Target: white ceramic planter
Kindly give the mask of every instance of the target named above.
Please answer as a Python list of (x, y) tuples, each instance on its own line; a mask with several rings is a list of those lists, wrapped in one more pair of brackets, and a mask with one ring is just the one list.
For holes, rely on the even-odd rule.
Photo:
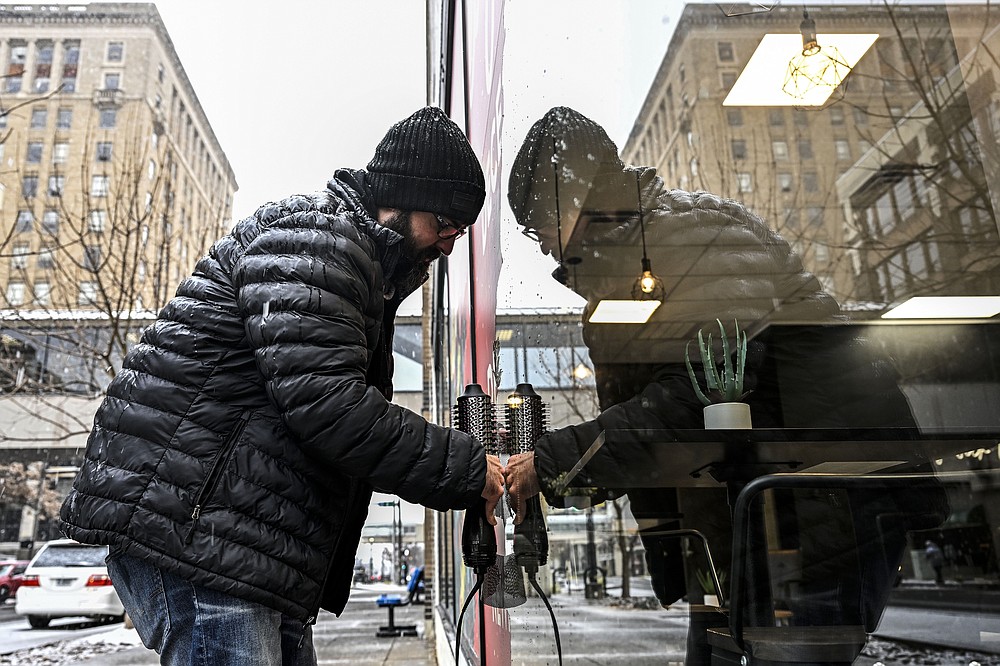
[(704, 407), (705, 429), (752, 429), (750, 405), (740, 402), (714, 403)]

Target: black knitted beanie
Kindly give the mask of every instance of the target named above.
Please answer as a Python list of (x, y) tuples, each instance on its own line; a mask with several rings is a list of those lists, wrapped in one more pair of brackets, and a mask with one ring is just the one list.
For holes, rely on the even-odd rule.
[(460, 128), (438, 108), (428, 106), (392, 126), (377, 147), (373, 158), (367, 167), (368, 174), (366, 181), (372, 190), (377, 206), (408, 211), (426, 211), (442, 215), (455, 222), (472, 225), (476, 220), (485, 200), (485, 181), (481, 166), (468, 140)]
[[(618, 155), (617, 147), (600, 125), (570, 107), (554, 107), (532, 125), (514, 160), (508, 182), (508, 202), (519, 224), (536, 229), (555, 223), (555, 194), (558, 187), (560, 212), (564, 218), (579, 211), (595, 183), (602, 177), (620, 173), (625, 166)], [(554, 179), (559, 173), (558, 184)]]

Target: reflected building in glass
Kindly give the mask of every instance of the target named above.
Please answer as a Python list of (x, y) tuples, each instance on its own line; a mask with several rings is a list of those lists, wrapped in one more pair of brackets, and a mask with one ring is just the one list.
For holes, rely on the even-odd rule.
[[(503, 179), (513, 215), (487, 213), (473, 232), (483, 239), (509, 224), (515, 238), (501, 248), (504, 261), (519, 265), (524, 252), (545, 253), (556, 265), (518, 276), (515, 291), (555, 280), (586, 301), (579, 316), (550, 308), (498, 313), (474, 306), (454, 287), (470, 281), (473, 296), (496, 288), (493, 275), (481, 275), (466, 257), (450, 262), (434, 287), (444, 329), (436, 385), (457, 395), (477, 361), (469, 331), (501, 340), (492, 363), (479, 355), (478, 377), (498, 369), (497, 399), (519, 381), (544, 381), (545, 368), (582, 367), (586, 382), (545, 386), (546, 399), (559, 404), (560, 421), (535, 446), (536, 463), (549, 504), (550, 588), (558, 617), (585, 618), (569, 650), (602, 663), (740, 663), (741, 656), (776, 663), (885, 661), (896, 647), (882, 644), (961, 612), (962, 628), (908, 659), (930, 664), (949, 648), (981, 663), (995, 648), (988, 609), (998, 597), (998, 439), (1000, 435), (1000, 251), (996, 215), (997, 49), (1000, 15), (988, 4), (867, 5), (840, 3), (802, 6), (704, 2), (646, 15), (634, 6), (594, 8), (587, 26), (573, 20), (576, 7), (524, 13), (513, 2), (487, 12), (443, 4), (433, 91), (453, 117), (465, 120), (474, 144), (496, 101), (496, 85), (504, 90), (503, 154), (482, 156)], [(684, 366), (685, 350), (700, 330), (718, 335), (717, 317), (748, 332), (747, 376), (752, 429), (707, 431)], [(491, 664), (550, 659), (550, 634), (528, 610), (493, 610), (485, 646)], [(570, 134), (543, 135), (528, 176), (520, 159), (530, 125), (560, 109), (554, 117), (583, 113), (618, 143), (613, 159), (601, 159), (607, 136), (577, 153), (590, 158), (573, 162)], [(455, 542), (462, 521), (453, 515), (436, 520), (440, 615), (454, 623), (470, 583)], [(645, 314), (628, 320), (595, 316), (602, 305), (613, 302)], [(651, 73), (640, 100), (630, 100), (629, 69)], [(470, 663), (484, 655), (466, 625), (458, 638)], [(643, 42), (645, 26), (659, 19), (667, 36), (657, 49)], [(707, 534), (719, 579), (713, 581), (698, 538), (677, 528)], [(486, 60), (495, 79), (476, 78), (478, 48), (507, 60)], [(641, 618), (622, 610), (656, 599), (661, 613)], [(612, 126), (621, 107), (637, 109), (624, 133)], [(539, 61), (543, 82), (523, 81), (526, 60)], [(552, 333), (574, 323), (582, 345)], [(563, 409), (589, 401), (591, 414)], [(647, 296), (637, 285), (640, 275), (651, 278)], [(603, 595), (632, 599), (608, 604)]]
[[(730, 97), (764, 35), (799, 33), (803, 17), (800, 7), (780, 6), (766, 12), (724, 17), (711, 5), (687, 5), (622, 154), (627, 163), (654, 165), (671, 186), (689, 190), (705, 190), (743, 201), (792, 244), (806, 266), (847, 311), (879, 315), (913, 295), (997, 295), (997, 225), (986, 173), (996, 165), (994, 66), (988, 55), (996, 37), (982, 21), (996, 18), (988, 6), (952, 5), (887, 6), (811, 5), (807, 10), (822, 38), (834, 43), (846, 33), (878, 36), (824, 103), (808, 107), (790, 95)], [(788, 61), (773, 53), (771, 62), (780, 82)]]

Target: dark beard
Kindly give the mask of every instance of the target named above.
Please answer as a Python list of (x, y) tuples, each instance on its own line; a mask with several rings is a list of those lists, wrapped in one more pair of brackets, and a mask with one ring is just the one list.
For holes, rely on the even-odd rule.
[(403, 239), (399, 260), (393, 273), (388, 279), (396, 286), (397, 291), (404, 295), (410, 294), (422, 285), (429, 278), (429, 264), (441, 256), (440, 250), (434, 246), (422, 250), (418, 250), (413, 236), (411, 215), (410, 211), (400, 211), (382, 223), (387, 227), (400, 234)]

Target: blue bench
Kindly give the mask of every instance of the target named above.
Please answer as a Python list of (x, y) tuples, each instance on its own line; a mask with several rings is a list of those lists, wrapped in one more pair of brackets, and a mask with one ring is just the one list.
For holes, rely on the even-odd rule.
[(422, 604), (421, 597), (424, 591), (424, 567), (418, 567), (412, 572), (407, 589), (407, 595), (405, 599), (398, 595), (382, 595), (377, 598), (376, 603), (378, 607), (384, 607), (388, 609), (388, 624), (378, 628), (376, 635), (380, 637), (417, 636), (416, 625), (396, 625), (394, 618), (394, 612), (396, 608), (414, 604)]

